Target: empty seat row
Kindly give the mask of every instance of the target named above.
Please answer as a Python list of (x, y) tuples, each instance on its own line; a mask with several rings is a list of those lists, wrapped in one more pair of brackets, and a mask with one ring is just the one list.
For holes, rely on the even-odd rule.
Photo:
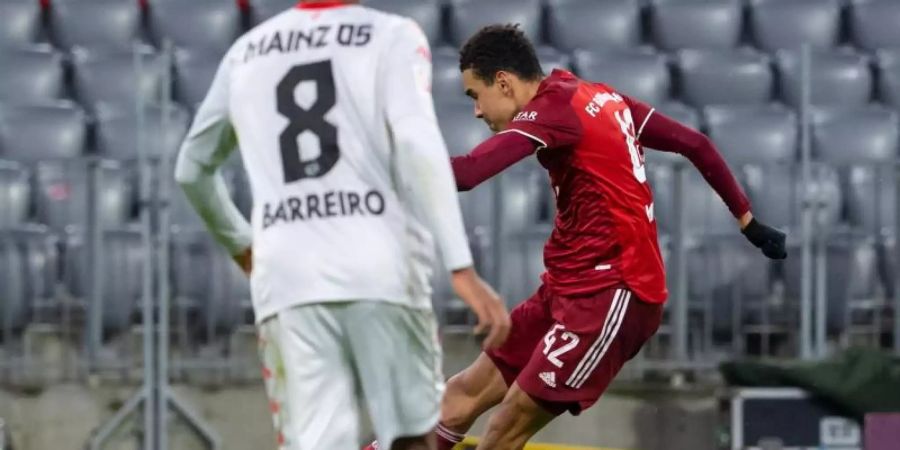
[[(445, 41), (458, 46), (483, 25), (494, 23), (519, 23), (530, 38), (569, 50), (577, 48), (621, 48), (639, 46), (647, 39), (666, 51), (687, 48), (735, 48), (744, 42), (745, 28), (750, 36), (747, 42), (766, 51), (797, 47), (804, 41), (821, 48), (835, 47), (846, 40), (867, 51), (900, 46), (900, 32), (894, 26), (900, 18), (900, 5), (890, 0), (850, 2), (846, 14), (842, 0), (751, 0), (747, 9), (740, 0), (651, 1), (645, 12), (644, 3), (638, 0), (496, 0), (485, 1), (461, 0), (443, 1), (366, 0), (366, 5), (415, 18), (434, 43)], [(294, 0), (251, 0), (249, 14), (252, 21), (246, 21), (236, 2), (213, 0), (183, 2), (168, 0), (147, 2), (146, 13), (138, 0), (83, 0), (78, 2), (56, 1), (49, 10), (49, 36), (63, 48), (79, 45), (129, 45), (143, 36), (143, 14), (147, 15), (148, 34), (155, 43), (169, 37), (178, 45), (224, 50), (241, 33), (247, 23), (259, 23), (293, 6)], [(35, 0), (17, 0), (0, 4), (0, 44), (19, 44), (33, 42), (40, 34), (43, 23), (39, 3)]]

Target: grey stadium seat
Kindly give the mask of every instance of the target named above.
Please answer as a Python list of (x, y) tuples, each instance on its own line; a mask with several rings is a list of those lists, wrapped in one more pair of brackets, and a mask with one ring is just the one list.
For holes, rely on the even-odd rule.
[(37, 106), (14, 106), (0, 107), (0, 154), (3, 158), (26, 162), (31, 162), (44, 159), (79, 157), (84, 153), (87, 136), (87, 118), (84, 112), (71, 102), (59, 102), (52, 104)]
[(720, 51), (684, 50), (679, 53), (677, 58), (680, 75), (680, 96), (690, 104), (700, 107), (721, 104), (761, 104), (771, 100), (774, 89), (774, 78), (768, 57), (751, 51)]
[(33, 42), (36, 38), (41, 26), (41, 12), (40, 5), (37, 1), (23, 0), (18, 1), (7, 1), (0, 3), (0, 46), (15, 46), (26, 45)]
[(603, 49), (614, 48), (618, 49), (639, 46), (641, 39), (641, 9), (637, 0), (550, 0), (548, 4), (547, 25), (550, 43), (559, 48), (568, 51), (576, 49)]
[(664, 56), (658, 54), (645, 52), (603, 52), (575, 51), (574, 65), (579, 77), (590, 81), (608, 84), (619, 92), (652, 104), (660, 104), (669, 98), (671, 89), (671, 76)]
[(826, 49), (837, 45), (840, 37), (841, 23), (841, 3), (837, 0), (751, 0), (750, 27), (756, 46), (770, 53), (780, 49), (798, 49), (802, 43), (808, 43), (815, 48)]
[(697, 235), (708, 235), (731, 234), (736, 233), (735, 219), (730, 212), (724, 202), (693, 166), (688, 166), (684, 188), (685, 200), (683, 213), (686, 217), (687, 230)]
[(744, 178), (747, 188), (747, 192), (754, 206), (754, 214), (771, 225), (785, 229), (789, 231), (799, 226), (804, 193), (813, 202), (821, 206), (816, 211), (814, 219), (823, 232), (839, 224), (844, 204), (844, 198), (838, 173), (829, 167), (815, 165), (811, 175), (812, 179), (809, 186), (803, 187), (799, 167), (778, 165), (769, 167), (749, 166), (744, 169)]
[(0, 230), (21, 226), (28, 220), (30, 210), (31, 188), (28, 173), (23, 166), (13, 162), (0, 160), (0, 211), (4, 211), (0, 216)]
[(362, 3), (366, 6), (377, 9), (411, 18), (418, 23), (432, 44), (442, 40), (441, 25), (441, 4), (436, 0), (420, 0), (412, 2), (407, 0), (366, 0)]
[(879, 73), (878, 82), (878, 95), (880, 100), (885, 103), (894, 107), (900, 108), (900, 51), (879, 51), (877, 59), (877, 65)]
[(519, 24), (521, 28), (534, 44), (539, 44), (541, 29), (541, 13), (540, 2), (536, 0), (495, 0), (491, 1), (471, 0), (455, 0), (451, 4), (449, 24), (452, 42), (458, 45), (462, 45), (474, 34), (484, 26), (494, 24)]
[(485, 123), (474, 116), (474, 107), (469, 103), (454, 103), (440, 106), (437, 110), (437, 115), (450, 155), (454, 156), (466, 154), (492, 134)]
[(0, 233), (0, 340), (4, 340), (9, 335), (22, 329), (26, 325), (28, 310), (25, 262), (16, 242), (12, 236)]
[[(101, 264), (102, 314), (102, 328), (107, 336), (125, 331), (131, 323), (131, 317), (139, 307), (139, 302), (141, 297), (143, 265), (148, 263), (148, 249), (144, 249), (140, 231), (124, 228), (104, 232), (102, 236), (100, 257), (96, 264)], [(75, 298), (87, 302), (91, 284), (91, 275), (87, 244), (83, 233), (70, 233), (64, 242), (65, 256), (63, 270), (66, 287)]]
[(499, 221), (497, 225), (504, 236), (513, 237), (543, 223), (542, 216), (546, 216), (546, 205), (542, 194), (550, 189), (546, 172), (537, 165), (535, 161), (526, 161), (506, 170), (500, 177), (500, 190)]
[(888, 0), (853, 1), (849, 10), (849, 24), (853, 42), (859, 47), (869, 51), (874, 51), (881, 48), (895, 48), (900, 47), (900, 27), (896, 26), (900, 23), (900, 3)]
[(856, 166), (850, 168), (847, 175), (847, 210), (852, 225), (867, 234), (877, 236), (891, 236), (897, 232), (896, 198), (897, 178), (892, 172), (892, 168), (880, 168), (868, 166)]
[(534, 229), (527, 235), (507, 240), (504, 244), (500, 266), (500, 277), (499, 288), (507, 304), (511, 308), (532, 296), (541, 284), (540, 276), (545, 270), (543, 262), (543, 249), (551, 230), (547, 226), (539, 229)]
[(198, 317), (198, 322), (207, 326), (201, 328), (210, 333), (231, 332), (242, 321), (242, 306), (249, 301), (249, 282), (217, 242), (204, 230), (174, 232), (172, 236), (171, 269), (171, 278), (176, 304), (196, 312)]
[(258, 24), (278, 14), (296, 6), (297, 2), (293, 0), (250, 0), (251, 12), (254, 23)]
[[(87, 223), (90, 212), (88, 198), (91, 173), (86, 160), (71, 160), (69, 161), (47, 161), (39, 163), (35, 170), (35, 180), (36, 188), (35, 197), (37, 217), (38, 221), (56, 229), (82, 229)], [(127, 173), (116, 163), (102, 160), (96, 173), (100, 177), (96, 212), (99, 224), (104, 227), (114, 227), (125, 223), (130, 215), (132, 194), (130, 181)]]
[(898, 136), (898, 116), (896, 112), (875, 107), (860, 109), (842, 109), (833, 113), (823, 114), (821, 118), (815, 117), (812, 137), (813, 148), (816, 156), (832, 163), (844, 165), (851, 164), (882, 163), (893, 161), (898, 155), (898, 144), (900, 140)]
[[(824, 284), (827, 292), (826, 318), (828, 335), (842, 334), (846, 329), (850, 303), (855, 300), (871, 300), (874, 296), (874, 288), (877, 284), (877, 261), (875, 251), (871, 244), (842, 238), (829, 239), (826, 250), (826, 264)], [(795, 302), (800, 296), (801, 267), (799, 258), (788, 258), (785, 262), (785, 291), (788, 298)], [(799, 248), (794, 247), (788, 251), (799, 255)]]
[(186, 133), (189, 126), (190, 117), (184, 110), (174, 107), (167, 110), (167, 123), (163, 123), (163, 109), (159, 107), (149, 107), (145, 109), (144, 122), (142, 127), (138, 127), (136, 114), (129, 109), (124, 111), (114, 109), (109, 111), (101, 107), (97, 115), (96, 133), (98, 149), (104, 157), (123, 160), (132, 160), (139, 157), (139, 139), (143, 138), (147, 155), (155, 157), (160, 155), (165, 151), (174, 157)]
[(682, 103), (672, 101), (674, 102), (666, 102), (658, 105), (657, 110), (674, 120), (686, 126), (695, 130), (699, 130), (701, 128), (700, 117), (696, 110)]
[(433, 50), (433, 71), (432, 92), (436, 102), (440, 103), (453, 102), (470, 102), (469, 98), (465, 96), (463, 87), (461, 74), (459, 68), (459, 55), (457, 50), (449, 47), (441, 47)]
[(783, 163), (792, 161), (797, 157), (798, 137), (798, 121), (795, 112), (782, 107), (765, 105), (767, 106), (753, 106), (709, 107), (704, 110), (705, 119), (709, 136), (729, 163), (733, 165), (755, 164), (766, 165), (773, 163)]
[(221, 61), (221, 55), (207, 50), (187, 49), (178, 49), (175, 54), (175, 97), (184, 105), (196, 105), (202, 102), (207, 93)]
[(536, 49), (536, 52), (543, 71), (546, 74), (550, 74), (554, 69), (571, 70), (571, 60), (569, 56), (551, 47), (541, 46)]
[(139, 100), (146, 104), (160, 103), (160, 99), (162, 72), (163, 68), (160, 60), (148, 46), (139, 49), (144, 67), (142, 71), (136, 71), (134, 61), (134, 53), (130, 51), (105, 51), (79, 48), (73, 51), (74, 81), (77, 96), (83, 104), (91, 106), (99, 102), (118, 103), (126, 105), (135, 105)]
[(651, 3), (650, 12), (650, 25), (654, 43), (659, 47), (668, 51), (686, 48), (711, 48), (726, 49), (736, 47), (740, 40), (742, 27), (742, 6), (738, 0), (694, 0), (692, 1), (656, 1)]
[(65, 84), (65, 76), (62, 56), (54, 51), (48, 45), (18, 50), (0, 50), (0, 102), (13, 103), (38, 103), (63, 97)]
[[(872, 98), (874, 83), (868, 60), (865, 56), (848, 52), (814, 52), (811, 59), (811, 100), (814, 105), (824, 106), (831, 105), (847, 107), (857, 107), (869, 103)], [(779, 88), (783, 101), (792, 106), (799, 106), (801, 101), (801, 60), (799, 52), (782, 51), (777, 54), (776, 60), (779, 77)]]
[(54, 1), (51, 11), (52, 32), (56, 42), (66, 49), (77, 46), (130, 48), (140, 37), (141, 25), (141, 13), (138, 3), (118, 0), (81, 0), (77, 1)]
[(241, 13), (235, 3), (216, 0), (193, 0), (189, 2), (174, 0), (155, 1), (149, 6), (151, 27), (157, 43), (162, 44), (164, 40), (169, 39), (178, 47), (188, 47), (217, 50), (224, 53), (241, 33)]

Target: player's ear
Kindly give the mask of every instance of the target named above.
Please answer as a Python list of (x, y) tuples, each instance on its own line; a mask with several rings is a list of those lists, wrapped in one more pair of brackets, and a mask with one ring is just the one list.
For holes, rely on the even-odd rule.
[(512, 89), (510, 75), (508, 72), (502, 71), (498, 71), (495, 77), (495, 83), (497, 83), (499, 88), (501, 92), (504, 96), (508, 96), (512, 95)]

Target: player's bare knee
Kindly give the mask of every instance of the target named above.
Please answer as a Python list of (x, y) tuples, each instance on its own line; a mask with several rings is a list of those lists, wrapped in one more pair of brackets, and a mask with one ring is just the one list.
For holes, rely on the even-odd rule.
[(477, 392), (474, 396), (471, 392), (473, 387), (466, 385), (466, 381), (462, 374), (457, 374), (448, 380), (445, 393), (441, 403), (441, 423), (452, 430), (459, 432), (466, 432), (468, 428), (477, 417)]

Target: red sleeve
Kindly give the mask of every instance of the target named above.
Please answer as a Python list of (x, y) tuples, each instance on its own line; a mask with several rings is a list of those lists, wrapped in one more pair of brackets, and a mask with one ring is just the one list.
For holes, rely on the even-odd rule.
[(625, 97), (626, 102), (631, 110), (634, 121), (638, 129), (638, 140), (646, 147), (663, 151), (681, 154), (689, 160), (699, 171), (710, 186), (719, 194), (735, 217), (740, 218), (750, 210), (750, 202), (719, 152), (708, 137), (670, 118), (639, 101)]
[(515, 117), (507, 129), (501, 133), (517, 133), (525, 136), (538, 143), (542, 147), (551, 148), (567, 147), (575, 144), (582, 138), (582, 124), (571, 105), (571, 101), (576, 85), (568, 85), (560, 83), (543, 89)]
[(473, 151), (466, 155), (450, 158), (457, 185), (458, 191), (468, 191), (512, 165), (532, 154), (535, 150), (535, 142), (519, 134), (513, 133), (495, 135), (478, 145)]

